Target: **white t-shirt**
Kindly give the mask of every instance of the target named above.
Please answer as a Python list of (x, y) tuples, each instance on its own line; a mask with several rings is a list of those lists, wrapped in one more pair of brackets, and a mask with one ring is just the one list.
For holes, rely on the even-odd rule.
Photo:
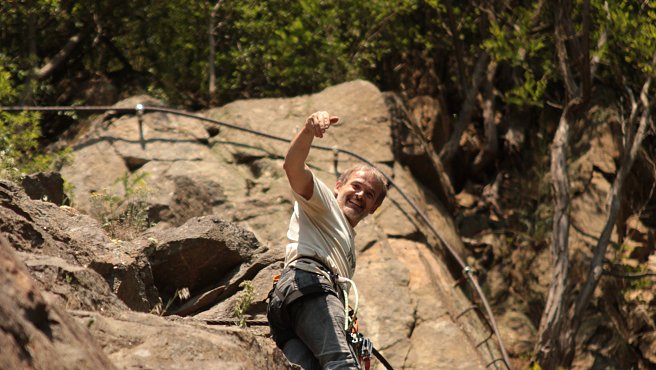
[(332, 272), (348, 278), (352, 278), (356, 263), (354, 238), (356, 234), (341, 210), (336, 200), (332, 189), (319, 180), (316, 176), (312, 173), (314, 186), (312, 197), (307, 201), (302, 195), (292, 192), (296, 200), (287, 235), (289, 242), (286, 247), (285, 266), (292, 266), (308, 271), (327, 275), (315, 265), (296, 260), (303, 257), (319, 261)]

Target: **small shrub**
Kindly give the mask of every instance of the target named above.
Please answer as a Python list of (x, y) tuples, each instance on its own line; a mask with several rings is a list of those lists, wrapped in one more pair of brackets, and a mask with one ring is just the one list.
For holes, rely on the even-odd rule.
[(151, 313), (162, 316), (170, 307), (175, 300), (178, 299), (181, 301), (184, 301), (190, 298), (190, 293), (189, 288), (185, 287), (176, 290), (175, 294), (170, 298), (165, 307), (163, 307), (161, 302), (156, 304), (151, 311)]
[(112, 194), (107, 192), (97, 192), (92, 194), (91, 199), (91, 215), (101, 222), (103, 228), (113, 239), (126, 240), (132, 240), (151, 225), (148, 220), (148, 209), (149, 205), (147, 201), (150, 194), (150, 190), (147, 186), (145, 180), (147, 174), (143, 173), (136, 176), (132, 176), (128, 173), (116, 180), (123, 185), (123, 195)]
[(242, 282), (239, 286), (243, 289), (242, 292), (238, 298), (234, 311), (234, 315), (238, 320), (239, 326), (243, 328), (247, 326), (246, 319), (246, 312), (248, 311), (254, 300), (254, 288), (251, 280), (247, 280)]

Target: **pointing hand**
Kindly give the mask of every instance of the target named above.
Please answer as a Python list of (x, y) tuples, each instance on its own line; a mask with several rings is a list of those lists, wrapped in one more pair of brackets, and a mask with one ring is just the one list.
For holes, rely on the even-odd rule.
[(328, 112), (322, 111), (318, 111), (309, 116), (306, 121), (305, 125), (314, 135), (316, 137), (322, 138), (326, 130), (331, 126), (339, 122), (339, 117), (335, 116), (329, 116)]

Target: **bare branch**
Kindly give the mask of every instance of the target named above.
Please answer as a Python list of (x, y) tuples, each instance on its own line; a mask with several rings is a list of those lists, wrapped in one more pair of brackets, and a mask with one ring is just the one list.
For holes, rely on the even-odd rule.
[(439, 155), (442, 162), (445, 166), (449, 166), (453, 159), (457, 151), (460, 139), (471, 119), (473, 112), (475, 103), (475, 99), (484, 76), (485, 71), (490, 59), (489, 55), (485, 51), (481, 51), (473, 71), (471, 85), (466, 91), (466, 95), (459, 116), (458, 120), (455, 125), (454, 130), (449, 139), (440, 152)]
[(620, 273), (607, 270), (603, 270), (602, 274), (606, 276), (611, 276), (620, 278), (631, 279), (641, 279), (647, 277), (656, 276), (656, 272), (630, 273)]
[(559, 10), (556, 13), (555, 26), (555, 44), (558, 57), (558, 64), (565, 86), (568, 100), (573, 98), (579, 96), (579, 88), (574, 80), (572, 72), (570, 69), (570, 64), (565, 41), (568, 37), (565, 22), (568, 16), (568, 7), (564, 5), (569, 4), (566, 0), (563, 6), (558, 7)]
[[(598, 39), (596, 47), (597, 51), (594, 55), (591, 60), (590, 67), (590, 72), (591, 80), (596, 75), (596, 71), (601, 59), (600, 55), (603, 48), (607, 42), (608, 37), (607, 26), (603, 25)], [(604, 3), (604, 9), (607, 15), (606, 20), (610, 22), (610, 13), (607, 0)]]
[(83, 38), (81, 33), (71, 36), (65, 45), (50, 61), (40, 68), (34, 71), (35, 75), (38, 80), (42, 80), (48, 77), (58, 68), (66, 62), (71, 55), (76, 46), (79, 45)]

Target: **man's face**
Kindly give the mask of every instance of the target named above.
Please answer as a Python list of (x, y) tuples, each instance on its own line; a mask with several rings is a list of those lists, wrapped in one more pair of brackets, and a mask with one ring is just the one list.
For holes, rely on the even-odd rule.
[(337, 181), (335, 188), (336, 198), (340, 208), (353, 228), (361, 220), (376, 210), (378, 197), (381, 193), (380, 185), (373, 174), (367, 171), (354, 171), (345, 183)]

